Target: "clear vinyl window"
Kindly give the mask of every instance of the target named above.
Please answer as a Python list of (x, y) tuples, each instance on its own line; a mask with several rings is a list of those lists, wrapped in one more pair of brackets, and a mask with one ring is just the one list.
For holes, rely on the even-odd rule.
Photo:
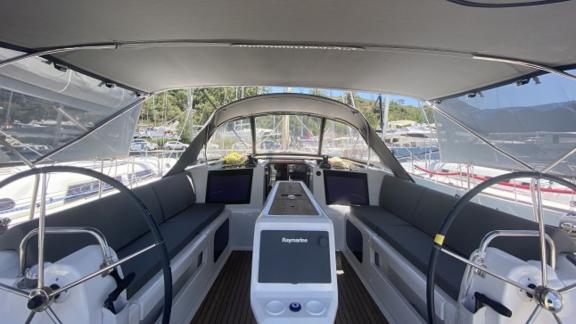
[(321, 118), (312, 116), (302, 115), (268, 115), (255, 117), (256, 141), (256, 152), (259, 153), (310, 154), (317, 154), (319, 149), (319, 139), (321, 123)]
[(368, 161), (369, 152), (369, 148), (365, 140), (355, 128), (343, 123), (331, 120), (326, 120), (322, 149), (322, 155), (327, 155), (332, 157), (336, 156), (358, 161)]
[(213, 160), (222, 158), (232, 152), (236, 152), (244, 154), (252, 154), (252, 144), (250, 120), (249, 118), (244, 118), (239, 120), (229, 121), (218, 127), (207, 143), (206, 156), (208, 160)]

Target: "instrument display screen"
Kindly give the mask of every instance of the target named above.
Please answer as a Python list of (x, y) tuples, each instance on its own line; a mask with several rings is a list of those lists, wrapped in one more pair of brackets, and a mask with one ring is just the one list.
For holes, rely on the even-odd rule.
[(328, 231), (295, 231), (273, 230), (262, 230), (261, 235), (260, 242), (258, 282), (263, 283), (290, 283), (294, 284), (309, 283), (331, 283), (329, 236)]
[(327, 205), (333, 204), (354, 205), (369, 205), (369, 200), (367, 175), (364, 173), (341, 171), (325, 170), (324, 173), (325, 195)]

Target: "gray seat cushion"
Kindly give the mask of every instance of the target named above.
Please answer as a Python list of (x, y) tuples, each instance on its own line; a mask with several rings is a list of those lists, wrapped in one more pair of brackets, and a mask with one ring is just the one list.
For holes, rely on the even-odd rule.
[(152, 188), (158, 197), (162, 207), (164, 221), (167, 220), (181, 212), (197, 201), (192, 183), (186, 173), (180, 173), (178, 174), (164, 178), (151, 184)]
[[(356, 207), (351, 205), (350, 215), (358, 218), (389, 243), (422, 272), (426, 273), (432, 245), (432, 238), (437, 232), (443, 221), (457, 201), (457, 198), (418, 185), (408, 181), (386, 176), (383, 181), (380, 200), (381, 206)], [(478, 247), (481, 240), (490, 231), (502, 229), (537, 230), (537, 223), (490, 208), (473, 203), (469, 203), (455, 220), (446, 236), (445, 246), (465, 257), (469, 256)], [(438, 285), (452, 297), (457, 299), (460, 283), (465, 267), (461, 262), (442, 254), (438, 266)], [(524, 260), (539, 260), (539, 247), (537, 238), (499, 238), (494, 241), (494, 246)], [(554, 240), (558, 253), (570, 253), (576, 251), (576, 246), (567, 234), (556, 228), (547, 226), (546, 231)]]
[[(381, 230), (382, 236), (389, 243), (423, 273), (427, 273), (428, 269), (428, 264), (433, 243), (431, 238), (427, 234), (412, 226), (393, 226)], [(438, 261), (437, 270), (437, 285), (453, 298), (457, 299), (461, 282), (466, 266), (461, 262), (442, 253)]]
[[(82, 205), (49, 215), (46, 219), (46, 226), (53, 227), (94, 227), (103, 233), (111, 247), (116, 250), (123, 248), (149, 231), (146, 221), (140, 210), (134, 202), (124, 194), (119, 193), (89, 202)], [(48, 234), (45, 243), (45, 259), (52, 262), (56, 261), (87, 245), (96, 244), (93, 237), (83, 234), (76, 234), (60, 235)], [(17, 249), (20, 241), (27, 233), (38, 227), (38, 219), (17, 225), (0, 238), (0, 249)], [(154, 193), (150, 187), (141, 187), (134, 190), (135, 194), (141, 199), (148, 208), (157, 222), (162, 220), (160, 205)], [(37, 263), (37, 241), (35, 236), (28, 243), (26, 265)]]
[(398, 226), (410, 226), (410, 223), (407, 222), (399, 217), (396, 216), (384, 209), (380, 207), (376, 206), (350, 206), (349, 215), (353, 216), (361, 220), (365, 223), (375, 227)]
[[(429, 258), (433, 243), (431, 237), (424, 232), (413, 226), (407, 223), (401, 224), (390, 214), (381, 208), (372, 208), (368, 214), (365, 210), (353, 214), (364, 222), (373, 231), (381, 237), (417, 268), (423, 273), (427, 273)], [(437, 285), (442, 288), (445, 292), (455, 299), (458, 297), (459, 288), (465, 268), (464, 264), (452, 258), (442, 254), (438, 262), (437, 275)], [(380, 214), (378, 213), (378, 209), (380, 209)]]
[[(173, 176), (161, 179), (151, 184), (134, 189), (135, 193), (145, 204), (158, 224), (166, 242), (170, 257), (174, 257), (179, 252), (190, 242), (209, 224), (223, 212), (224, 205), (195, 204), (195, 194), (191, 183), (185, 172)], [(122, 194), (115, 194), (50, 215), (46, 219), (47, 226), (85, 226), (97, 228), (104, 234), (110, 246), (122, 257), (138, 251), (153, 243), (152, 235), (140, 210), (130, 198)], [(46, 260), (54, 262), (87, 245), (95, 243), (94, 239), (86, 235), (48, 235), (46, 241)], [(136, 274), (135, 282), (128, 288), (129, 297), (145, 284), (160, 268), (159, 257), (153, 250), (130, 261), (122, 266), (125, 273), (132, 272)], [(38, 221), (34, 220), (13, 227), (0, 237), (0, 249), (8, 249), (17, 250), (20, 241), (29, 231), (36, 228)], [(28, 247), (27, 265), (37, 263), (36, 239), (31, 239)]]
[(385, 176), (382, 182), (380, 194), (380, 206), (385, 208), (391, 213), (399, 217), (408, 222), (412, 223), (414, 214), (425, 188), (410, 181), (401, 180), (392, 176)]
[[(160, 225), (160, 231), (165, 239), (166, 245), (170, 258), (175, 256), (189, 243), (207, 226), (216, 218), (220, 215), (224, 208), (224, 205), (210, 204), (195, 204)], [(129, 298), (137, 291), (161, 269), (161, 266), (158, 252), (154, 251), (150, 251), (123, 264), (122, 267), (124, 274), (134, 272), (136, 276), (134, 280), (127, 290)], [(117, 252), (119, 257), (122, 258), (138, 251), (152, 244), (154, 240), (152, 234), (148, 233)]]
[[(470, 202), (455, 219), (446, 237), (446, 245), (463, 256), (469, 256), (478, 246), (483, 237), (488, 233), (494, 230), (537, 230), (537, 223), (490, 208)], [(428, 189), (423, 194), (414, 216), (414, 225), (431, 236), (436, 234), (442, 222), (456, 203), (458, 198)], [(539, 260), (539, 246), (537, 238), (499, 238), (494, 241), (493, 246), (525, 260)], [(546, 232), (554, 240), (558, 253), (575, 252), (574, 242), (563, 232), (559, 229), (551, 226), (546, 226)]]

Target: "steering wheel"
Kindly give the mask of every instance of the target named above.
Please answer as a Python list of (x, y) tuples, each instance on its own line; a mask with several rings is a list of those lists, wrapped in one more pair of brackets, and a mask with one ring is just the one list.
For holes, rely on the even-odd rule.
[[(49, 318), (56, 324), (62, 323), (51, 307), (52, 302), (56, 299), (58, 295), (95, 277), (108, 274), (122, 264), (156, 247), (161, 259), (164, 287), (164, 299), (162, 323), (169, 324), (172, 304), (172, 279), (169, 255), (164, 240), (156, 222), (148, 209), (136, 195), (122, 183), (104, 174), (88, 169), (69, 166), (49, 166), (40, 168), (34, 168), (16, 174), (0, 181), (0, 189), (11, 183), (28, 176), (52, 173), (72, 173), (91, 177), (99, 180), (111, 186), (132, 199), (137, 205), (153, 236), (154, 242), (153, 244), (118, 261), (104, 260), (104, 264), (101, 269), (80, 278), (62, 287), (46, 287), (44, 281), (44, 239), (47, 229), (45, 225), (46, 201), (46, 175), (43, 178), (38, 228), (30, 232), (27, 236), (38, 235), (38, 248), (37, 281), (36, 287), (29, 292), (0, 283), (1, 289), (27, 299), (27, 306), (31, 312), (25, 323), (30, 323), (36, 313), (46, 312)], [(101, 238), (98, 242), (107, 246), (105, 239)], [(92, 234), (97, 237), (100, 232), (94, 231), (96, 235)]]
[(448, 214), (434, 238), (434, 243), (428, 266), (426, 295), (428, 322), (432, 324), (435, 322), (435, 314), (434, 295), (436, 271), (438, 256), (442, 252), (484, 273), (494, 277), (518, 288), (533, 296), (532, 301), (537, 303), (528, 320), (529, 324), (534, 322), (543, 309), (549, 311), (559, 324), (561, 321), (557, 314), (563, 307), (563, 295), (575, 289), (576, 285), (570, 285), (556, 290), (548, 287), (546, 247), (546, 236), (542, 213), (542, 203), (539, 190), (532, 194), (533, 211), (535, 218), (538, 222), (538, 232), (541, 262), (541, 285), (534, 288), (529, 287), (493, 272), (482, 265), (473, 262), (443, 247), (445, 237), (454, 220), (460, 213), (468, 202), (485, 189), (501, 182), (521, 178), (531, 178), (533, 185), (540, 186), (539, 181), (543, 179), (558, 183), (576, 191), (576, 185), (560, 177), (542, 173), (529, 171), (523, 171), (509, 173), (492, 178), (478, 185), (461, 197)]

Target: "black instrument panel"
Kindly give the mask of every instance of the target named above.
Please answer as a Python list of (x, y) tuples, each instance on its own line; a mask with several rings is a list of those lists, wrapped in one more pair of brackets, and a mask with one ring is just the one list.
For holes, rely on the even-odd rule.
[(331, 283), (331, 277), (329, 238), (327, 231), (295, 231), (273, 230), (263, 230), (261, 233), (259, 260), (259, 265), (258, 282), (263, 283), (289, 283), (293, 284), (308, 283)]
[(253, 175), (253, 169), (249, 168), (247, 169), (210, 170), (208, 174), (206, 197), (206, 203), (244, 204), (249, 204), (251, 200), (252, 179)]
[(369, 205), (369, 195), (367, 173), (344, 171), (324, 170), (324, 182), (326, 202), (327, 205), (333, 204), (354, 205)]

